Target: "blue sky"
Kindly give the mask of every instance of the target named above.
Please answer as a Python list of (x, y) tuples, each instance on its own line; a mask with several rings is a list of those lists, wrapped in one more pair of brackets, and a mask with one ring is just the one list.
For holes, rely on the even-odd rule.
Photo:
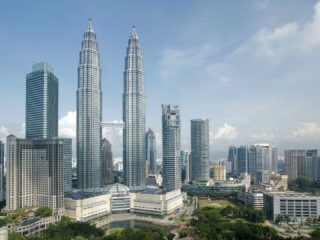
[[(282, 148), (318, 148), (320, 141), (320, 78), (320, 3), (313, 1), (288, 0), (280, 1), (257, 0), (231, 1), (192, 0), (160, 1), (139, 0), (135, 1), (58, 1), (21, 1), (13, 0), (0, 2), (0, 26), (1, 30), (0, 43), (0, 139), (11, 133), (22, 137), (25, 114), (25, 75), (30, 72), (33, 63), (45, 60), (53, 66), (60, 81), (59, 103), (60, 129), (61, 136), (74, 138), (78, 58), (83, 33), (91, 12), (100, 50), (103, 81), (103, 121), (119, 121), (122, 117), (121, 100), (125, 51), (132, 24), (136, 25), (144, 56), (147, 111), (147, 126), (156, 129), (160, 148), (161, 130), (161, 104), (166, 103), (179, 104), (181, 109), (183, 148), (189, 148), (190, 118), (210, 118), (210, 138), (213, 152), (225, 151), (230, 144), (242, 145), (268, 141)], [(108, 131), (104, 133), (114, 142), (116, 155), (120, 155), (119, 133)]]

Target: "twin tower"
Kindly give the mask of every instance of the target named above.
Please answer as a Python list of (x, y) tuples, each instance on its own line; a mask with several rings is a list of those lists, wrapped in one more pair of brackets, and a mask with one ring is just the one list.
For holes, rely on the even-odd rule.
[[(92, 20), (90, 19), (85, 32), (81, 47), (78, 71), (77, 110), (77, 168), (78, 188), (82, 189), (93, 188), (98, 188), (102, 186), (101, 175), (101, 153), (102, 131), (101, 127), (102, 117), (102, 105), (101, 74), (100, 57), (95, 33), (92, 24)], [(124, 124), (123, 135), (123, 151), (124, 183), (131, 188), (136, 188), (145, 185), (146, 168), (145, 163), (145, 101), (143, 60), (138, 37), (134, 26), (128, 42), (127, 53), (125, 59), (125, 68), (123, 78), (124, 85), (123, 98), (123, 120)]]

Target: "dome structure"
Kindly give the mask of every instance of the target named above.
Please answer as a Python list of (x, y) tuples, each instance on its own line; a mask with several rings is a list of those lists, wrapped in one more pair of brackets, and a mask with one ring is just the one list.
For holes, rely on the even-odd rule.
[(116, 183), (111, 185), (110, 185), (106, 187), (106, 189), (113, 197), (114, 195), (117, 196), (121, 195), (124, 196), (128, 196), (130, 192), (130, 189), (126, 186), (122, 184), (118, 183)]

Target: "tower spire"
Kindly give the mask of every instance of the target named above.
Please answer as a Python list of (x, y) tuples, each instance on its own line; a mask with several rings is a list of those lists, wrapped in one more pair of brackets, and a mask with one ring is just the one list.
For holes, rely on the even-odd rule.
[(92, 19), (91, 14), (88, 20), (88, 24), (86, 30), (86, 32), (94, 32), (94, 31), (92, 23)]

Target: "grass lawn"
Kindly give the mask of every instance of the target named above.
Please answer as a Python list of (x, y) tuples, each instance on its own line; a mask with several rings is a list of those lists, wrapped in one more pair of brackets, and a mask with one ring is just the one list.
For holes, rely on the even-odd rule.
[(200, 208), (206, 207), (223, 208), (227, 207), (228, 206), (232, 206), (232, 207), (236, 206), (235, 203), (232, 202), (228, 200), (209, 200), (206, 198), (202, 199), (199, 199), (199, 204)]

